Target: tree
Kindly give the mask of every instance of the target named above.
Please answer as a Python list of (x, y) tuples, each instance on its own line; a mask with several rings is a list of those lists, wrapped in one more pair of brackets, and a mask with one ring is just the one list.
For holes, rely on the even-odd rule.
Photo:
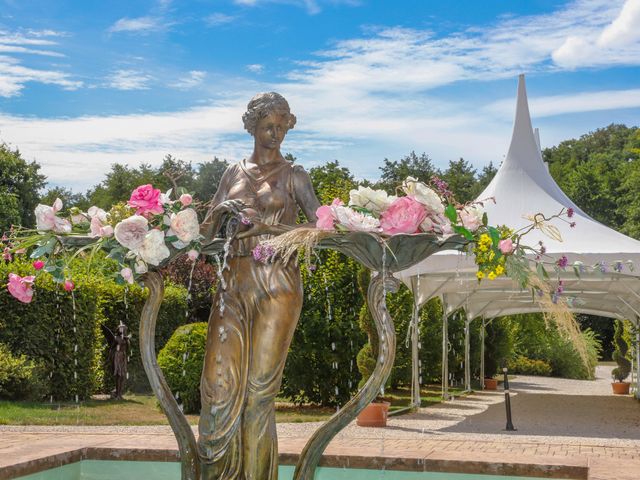
[(419, 157), (413, 150), (410, 154), (398, 161), (391, 161), (386, 158), (383, 160), (384, 164), (380, 169), (382, 173), (377, 188), (384, 188), (389, 193), (395, 193), (395, 189), (405, 180), (407, 176), (411, 176), (425, 183), (429, 183), (432, 176), (437, 173), (430, 158), (423, 152)]
[(449, 168), (440, 174), (441, 178), (447, 182), (450, 190), (454, 193), (457, 201), (464, 203), (475, 199), (478, 192), (478, 184), (476, 178), (476, 171), (470, 163), (461, 158), (457, 161), (449, 161)]
[(65, 209), (73, 207), (77, 207), (85, 211), (90, 207), (88, 199), (81, 193), (75, 193), (69, 189), (61, 186), (57, 186), (49, 189), (40, 199), (40, 203), (47, 205), (52, 205), (54, 201), (58, 198), (62, 200)]
[(0, 144), (0, 197), (3, 202), (3, 214), (0, 218), (0, 225), (3, 231), (12, 223), (18, 223), (26, 227), (33, 227), (35, 223), (34, 211), (39, 201), (39, 193), (44, 187), (46, 177), (39, 173), (40, 167), (35, 161), (29, 163), (24, 160), (18, 150), (12, 150), (5, 144)]
[(205, 203), (211, 200), (217, 189), (223, 174), (230, 164), (225, 160), (221, 160), (216, 157), (211, 161), (198, 164), (198, 171), (193, 183), (193, 190), (195, 198)]
[(483, 168), (482, 171), (478, 177), (477, 185), (476, 189), (477, 189), (476, 197), (481, 194), (484, 190), (494, 178), (497, 172), (497, 168), (493, 164), (493, 162), (491, 162)]

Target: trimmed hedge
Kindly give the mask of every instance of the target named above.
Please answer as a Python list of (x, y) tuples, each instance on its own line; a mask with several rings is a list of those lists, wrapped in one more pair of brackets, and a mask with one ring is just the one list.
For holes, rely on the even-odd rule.
[[(73, 293), (66, 292), (47, 275), (40, 275), (36, 282), (34, 300), (29, 304), (20, 303), (9, 294), (5, 288), (0, 289), (0, 342), (5, 343), (14, 354), (23, 354), (41, 364), (45, 372), (48, 398), (65, 401), (88, 398), (92, 393), (110, 391), (113, 385), (111, 375), (105, 374), (104, 361), (107, 351), (107, 343), (100, 329), (102, 322), (114, 331), (121, 320), (127, 324), (132, 335), (127, 389), (138, 392), (149, 392), (150, 388), (142, 366), (138, 345), (139, 316), (146, 297), (146, 291), (137, 286), (123, 287), (100, 275), (86, 273), (86, 265), (73, 269), (76, 288)], [(188, 321), (185, 314), (187, 310), (186, 289), (168, 284), (165, 289), (165, 296), (159, 315), (156, 332), (156, 349), (160, 350), (176, 328)], [(0, 264), (0, 278), (6, 279), (9, 272), (25, 275), (34, 273), (30, 263), (20, 260), (10, 264)]]

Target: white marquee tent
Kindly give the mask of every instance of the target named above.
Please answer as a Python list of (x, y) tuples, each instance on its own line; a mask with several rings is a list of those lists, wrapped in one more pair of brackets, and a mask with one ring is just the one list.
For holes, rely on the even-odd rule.
[[(561, 221), (554, 222), (561, 232), (563, 242), (554, 241), (536, 229), (526, 236), (526, 242), (529, 246), (543, 240), (548, 255), (556, 259), (566, 254), (570, 266), (579, 261), (582, 272), (578, 278), (571, 267), (561, 274), (565, 290), (563, 294), (572, 311), (621, 319), (630, 319), (637, 327), (640, 313), (640, 242), (624, 235), (592, 219), (568, 198), (552, 178), (542, 158), (538, 140), (532, 128), (525, 87), (524, 74), (519, 76), (516, 112), (511, 143), (506, 157), (493, 180), (477, 199), (481, 201), (491, 197), (495, 198), (495, 203), (485, 201), (485, 208), (491, 225), (506, 225), (517, 229), (532, 223), (522, 216), (540, 212), (548, 216), (556, 214), (564, 207), (574, 209), (575, 228)], [(447, 358), (448, 345), (447, 332), (447, 318), (453, 311), (463, 308), (467, 316), (465, 348), (465, 385), (470, 390), (469, 351), (469, 323), (475, 318), (490, 319), (500, 316), (521, 313), (538, 312), (542, 309), (528, 291), (522, 291), (510, 278), (500, 277), (494, 281), (484, 280), (480, 283), (476, 280), (474, 259), (458, 252), (441, 252), (397, 275), (412, 289), (417, 308), (433, 297), (441, 297), (444, 306), (443, 325), (443, 359)], [(414, 355), (414, 406), (419, 406), (419, 386), (417, 368), (417, 327), (412, 333)], [(447, 397), (447, 362), (443, 360), (443, 388)], [(639, 353), (635, 362), (637, 368), (640, 361)], [(640, 339), (636, 336), (636, 353)], [(414, 328), (418, 318), (414, 315)]]

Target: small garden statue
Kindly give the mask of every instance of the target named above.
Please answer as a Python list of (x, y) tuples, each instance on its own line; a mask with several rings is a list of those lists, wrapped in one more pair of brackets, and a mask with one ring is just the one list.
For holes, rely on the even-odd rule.
[(128, 351), (129, 351), (130, 338), (127, 327), (121, 320), (115, 334), (105, 325), (101, 326), (106, 339), (109, 344), (109, 351), (107, 359), (107, 363), (112, 369), (115, 380), (115, 389), (110, 396), (117, 400), (122, 400), (127, 376)]

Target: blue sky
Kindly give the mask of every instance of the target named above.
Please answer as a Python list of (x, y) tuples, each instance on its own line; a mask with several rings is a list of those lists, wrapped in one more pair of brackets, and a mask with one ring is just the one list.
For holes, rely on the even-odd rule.
[(439, 167), (462, 156), (479, 168), (491, 161), (499, 163), (507, 151), (514, 110), (517, 75), (525, 72), (534, 126), (539, 127), (543, 148), (613, 122), (638, 125), (640, 115), (640, 0), (512, 1), (233, 0), (225, 1), (68, 1), (0, 0), (0, 139), (40, 163), (51, 184), (83, 190), (99, 182), (112, 163), (159, 163), (167, 152), (196, 164), (216, 156), (236, 161), (250, 153), (253, 144), (239, 120), (249, 99), (259, 91), (274, 90), (286, 95), (299, 122), (283, 146), (308, 168), (337, 158), (359, 177), (375, 179), (384, 158), (397, 159), (413, 150), (428, 153)]

